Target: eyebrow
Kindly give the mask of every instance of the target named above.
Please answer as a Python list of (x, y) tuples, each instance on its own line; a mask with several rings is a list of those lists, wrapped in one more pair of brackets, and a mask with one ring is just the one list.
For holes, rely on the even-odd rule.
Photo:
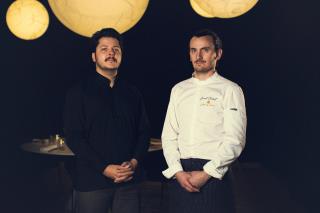
[[(107, 45), (102, 45), (98, 48), (109, 47), (108, 45)], [(120, 46), (116, 45), (116, 46), (111, 47), (113, 48), (120, 48)]]
[[(200, 51), (202, 49), (210, 49), (212, 47), (208, 46), (206, 46), (201, 48), (200, 47)], [(198, 48), (192, 47), (188, 48), (191, 50), (196, 50)]]

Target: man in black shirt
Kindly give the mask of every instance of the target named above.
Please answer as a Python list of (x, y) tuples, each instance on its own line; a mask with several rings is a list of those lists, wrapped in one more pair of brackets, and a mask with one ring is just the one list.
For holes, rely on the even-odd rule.
[(64, 126), (67, 144), (75, 154), (75, 167), (72, 177), (75, 190), (75, 197), (77, 212), (82, 213), (105, 213), (111, 208), (114, 213), (132, 213), (139, 212), (139, 200), (137, 183), (141, 182), (143, 175), (140, 166), (141, 160), (147, 152), (149, 141), (149, 125), (141, 94), (136, 88), (119, 78), (118, 71), (122, 57), (122, 37), (115, 29), (107, 28), (95, 33), (91, 38), (93, 43), (92, 59), (96, 66), (96, 71), (69, 91), (66, 98)]

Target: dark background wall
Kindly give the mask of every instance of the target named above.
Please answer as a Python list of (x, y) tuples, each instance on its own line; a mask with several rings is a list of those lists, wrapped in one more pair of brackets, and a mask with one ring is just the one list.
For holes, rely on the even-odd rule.
[[(318, 126), (320, 101), (319, 66), (319, 4), (315, 1), (284, 0), (280, 1), (261, 1), (249, 12), (237, 18), (229, 19), (205, 19), (196, 14), (192, 9), (188, 1), (150, 0), (146, 13), (136, 26), (124, 34), (125, 42), (124, 60), (119, 73), (138, 87), (144, 96), (152, 127), (152, 137), (160, 137), (171, 87), (178, 82), (191, 76), (192, 69), (188, 59), (188, 43), (191, 32), (201, 28), (211, 28), (219, 34), (224, 44), (224, 54), (218, 68), (220, 74), (236, 82), (243, 88), (246, 98), (248, 120), (247, 145), (240, 161), (256, 161), (261, 163), (281, 179), (287, 185), (295, 199), (303, 204), (311, 211), (316, 209), (319, 173), (318, 154), (320, 146)], [(20, 145), (35, 138), (43, 138), (56, 133), (62, 134), (62, 114), (66, 90), (81, 77), (94, 70), (90, 55), (88, 39), (77, 35), (66, 28), (57, 20), (46, 1), (42, 1), (50, 14), (50, 25), (46, 33), (39, 39), (32, 41), (24, 41), (12, 36), (5, 23), (5, 13), (11, 1), (0, 1), (1, 22), (0, 39), (0, 85), (1, 151), (2, 181), (10, 191), (10, 183), (14, 181), (22, 182), (30, 161), (19, 150)]]

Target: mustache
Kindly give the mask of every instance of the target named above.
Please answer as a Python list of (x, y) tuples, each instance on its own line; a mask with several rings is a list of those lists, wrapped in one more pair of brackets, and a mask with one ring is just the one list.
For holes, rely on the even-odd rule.
[(201, 59), (199, 59), (194, 62), (196, 63), (200, 63), (198, 62), (202, 63), (205, 63), (205, 61)]
[(105, 60), (105, 61), (112, 60), (116, 62), (118, 61), (113, 57), (107, 57)]

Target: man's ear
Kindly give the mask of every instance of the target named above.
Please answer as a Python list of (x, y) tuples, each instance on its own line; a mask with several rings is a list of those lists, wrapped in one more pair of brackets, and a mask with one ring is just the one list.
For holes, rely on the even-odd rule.
[(95, 62), (96, 62), (96, 56), (94, 52), (92, 52), (92, 61)]
[(223, 50), (222, 49), (218, 49), (216, 56), (215, 60), (216, 58), (216, 60), (220, 60), (222, 56)]

